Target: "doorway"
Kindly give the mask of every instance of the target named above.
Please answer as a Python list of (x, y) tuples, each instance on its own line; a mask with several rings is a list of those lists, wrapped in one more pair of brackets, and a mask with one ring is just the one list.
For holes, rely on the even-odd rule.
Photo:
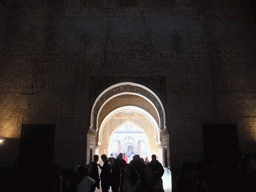
[[(90, 148), (93, 147), (94, 153), (99, 155), (103, 154), (110, 155), (109, 147), (111, 149), (110, 137), (119, 127), (128, 122), (128, 121), (141, 128), (147, 137), (149, 142), (149, 146), (143, 140), (130, 146), (137, 152), (142, 152), (142, 148), (148, 147), (149, 149), (148, 156), (155, 154), (160, 162), (163, 163), (163, 152), (162, 148), (165, 147), (169, 150), (169, 134), (166, 127), (165, 111), (162, 102), (156, 94), (146, 86), (132, 82), (121, 82), (108, 87), (98, 95), (92, 107), (91, 114), (91, 124), (87, 136), (87, 162), (90, 162)], [(170, 160), (167, 158), (168, 164), (170, 164)], [(115, 150), (118, 151), (118, 144)], [(121, 143), (122, 146), (125, 146)]]
[[(135, 152), (144, 156), (148, 155), (150, 161), (151, 159), (151, 155), (155, 154), (163, 165), (170, 167), (170, 160), (168, 155), (170, 151), (169, 140), (169, 133), (166, 127), (165, 111), (161, 100), (152, 90), (145, 86), (134, 82), (121, 82), (108, 87), (98, 95), (93, 104), (91, 111), (90, 127), (87, 136), (87, 162), (90, 162), (90, 148), (94, 148), (93, 153), (99, 155), (105, 154), (108, 155), (121, 152)], [(124, 133), (127, 135), (120, 137), (112, 138), (112, 136), (122, 129), (128, 130), (132, 127), (139, 127), (138, 131), (142, 131), (145, 138), (137, 139), (133, 136), (133, 133)], [(164, 187), (165, 191), (171, 191), (171, 173), (169, 169), (165, 167), (165, 173), (163, 177)], [(167, 150), (164, 151), (165, 154), (163, 154), (163, 148)], [(122, 131), (120, 134), (124, 134)]]
[[(124, 153), (127, 158), (128, 158), (127, 162), (130, 162), (135, 154), (141, 155), (139, 156), (143, 158), (149, 157), (149, 141), (147, 136), (144, 131), (133, 123), (129, 121), (127, 121), (115, 130), (113, 132), (110, 136), (109, 139), (109, 147), (107, 155), (108, 154), (113, 154), (114, 158), (115, 156), (116, 158), (119, 153)], [(109, 137), (105, 137), (106, 140)], [(102, 151), (102, 149), (99, 150)]]
[(50, 185), (49, 180), (51, 173), (51, 169), (53, 165), (54, 140), (55, 125), (53, 124), (23, 124), (22, 127), (21, 140), (19, 157), (18, 168), (18, 176), (19, 174), (18, 183), (19, 187), (31, 188), (36, 189), (34, 188), (46, 187)]

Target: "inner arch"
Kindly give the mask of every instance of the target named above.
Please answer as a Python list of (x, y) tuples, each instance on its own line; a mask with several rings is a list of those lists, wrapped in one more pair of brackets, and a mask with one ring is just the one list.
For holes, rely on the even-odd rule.
[[(143, 109), (139, 108), (135, 106), (124, 106), (126, 107), (121, 107), (113, 111), (104, 119), (98, 132), (98, 140), (97, 151), (101, 154), (106, 154), (110, 155), (112, 146), (112, 143), (118, 144), (118, 146), (115, 150), (119, 149), (118, 153), (119, 152), (126, 153), (130, 153), (129, 148), (134, 150), (132, 150), (134, 154), (146, 154), (147, 157), (153, 155), (151, 154), (156, 154), (160, 162), (162, 162), (162, 147), (160, 139), (160, 130), (157, 123), (153, 117), (149, 113)], [(147, 151), (141, 150), (144, 145), (147, 149)]]
[[(103, 121), (99, 130), (98, 141), (98, 146), (100, 146), (102, 142), (102, 134), (104, 130), (104, 128), (106, 124), (112, 117), (118, 113), (122, 112), (123, 111), (135, 111), (147, 118), (152, 124), (154, 129), (154, 131), (156, 135), (156, 140), (155, 140), (157, 144), (161, 144), (160, 137), (160, 131), (158, 127), (158, 125), (156, 121), (148, 112), (141, 108), (133, 106), (124, 106), (126, 107), (121, 107), (115, 110), (108, 114), (104, 120)], [(123, 123), (125, 123), (124, 121)]]
[(130, 82), (122, 82), (117, 84), (116, 84), (109, 87), (102, 92), (97, 98), (94, 103), (92, 108), (90, 129), (93, 130), (97, 131), (100, 125), (99, 124), (98, 120), (102, 110), (106, 103), (107, 103), (113, 98), (118, 96), (122, 94), (134, 94), (139, 95), (150, 102), (154, 107), (156, 112), (159, 116), (159, 127), (162, 131), (166, 129), (165, 118), (165, 111), (161, 101), (157, 95), (152, 91), (148, 88), (142, 85), (136, 83)]
[(126, 157), (126, 162), (128, 163), (132, 160), (132, 156), (136, 154), (138, 154), (143, 158), (149, 157), (150, 151), (152, 154), (152, 150), (151, 152), (149, 146), (149, 140), (144, 131), (138, 126), (129, 121), (126, 122), (126, 123), (122, 125), (118, 128), (110, 135), (109, 142), (109, 156), (111, 153), (115, 157), (120, 153), (125, 153), (127, 158)]
[(136, 93), (130, 93), (124, 92), (113, 96), (106, 101), (101, 107), (99, 111), (99, 114), (97, 118), (97, 125), (98, 129), (103, 121), (103, 120), (109, 113), (109, 112), (121, 107), (129, 105), (136, 106), (140, 108), (142, 108), (146, 111), (152, 116), (153, 116), (156, 121), (158, 125), (159, 128), (160, 124), (160, 118), (159, 113), (152, 102), (144, 96)]

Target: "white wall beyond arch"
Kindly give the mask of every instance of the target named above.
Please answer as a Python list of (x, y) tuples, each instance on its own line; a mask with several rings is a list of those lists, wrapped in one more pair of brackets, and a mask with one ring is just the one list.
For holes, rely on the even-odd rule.
[(109, 113), (105, 119), (104, 119), (102, 124), (101, 125), (99, 129), (98, 146), (100, 146), (101, 145), (102, 137), (103, 139), (102, 134), (104, 130), (103, 128), (104, 128), (107, 121), (116, 114), (122, 111), (128, 110), (132, 110), (137, 112), (141, 114), (146, 117), (152, 123), (154, 128), (155, 128), (156, 138), (156, 142), (157, 144), (161, 144), (160, 137), (160, 130), (157, 123), (153, 117), (146, 111), (143, 109), (133, 106), (124, 106), (126, 107), (121, 107)]

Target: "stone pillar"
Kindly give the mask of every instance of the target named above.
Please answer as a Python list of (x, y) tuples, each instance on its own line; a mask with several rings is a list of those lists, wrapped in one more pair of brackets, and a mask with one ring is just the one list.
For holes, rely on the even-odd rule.
[(96, 131), (92, 129), (89, 129), (87, 136), (87, 150), (86, 163), (90, 163), (91, 159), (90, 161), (90, 157), (91, 157), (95, 154), (96, 146)]
[(169, 141), (169, 134), (167, 130), (168, 129), (164, 129), (160, 134), (161, 134), (162, 150), (162, 161), (161, 163), (165, 166), (164, 160), (165, 160), (165, 151), (167, 148), (167, 166), (170, 167), (170, 160), (169, 156), (170, 152)]

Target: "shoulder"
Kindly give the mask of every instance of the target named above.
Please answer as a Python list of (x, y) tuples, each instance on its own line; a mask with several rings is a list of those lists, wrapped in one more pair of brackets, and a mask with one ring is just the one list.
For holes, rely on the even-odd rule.
[(161, 163), (157, 160), (154, 162), (152, 162), (152, 165), (155, 165), (161, 167), (159, 166), (163, 167)]
[(163, 167), (163, 165), (158, 161), (157, 160), (157, 164)]
[(126, 163), (126, 162), (123, 158), (122, 161), (121, 161), (124, 166)]
[(89, 177), (88, 176), (88, 180), (92, 183), (95, 183), (95, 180), (93, 178)]

